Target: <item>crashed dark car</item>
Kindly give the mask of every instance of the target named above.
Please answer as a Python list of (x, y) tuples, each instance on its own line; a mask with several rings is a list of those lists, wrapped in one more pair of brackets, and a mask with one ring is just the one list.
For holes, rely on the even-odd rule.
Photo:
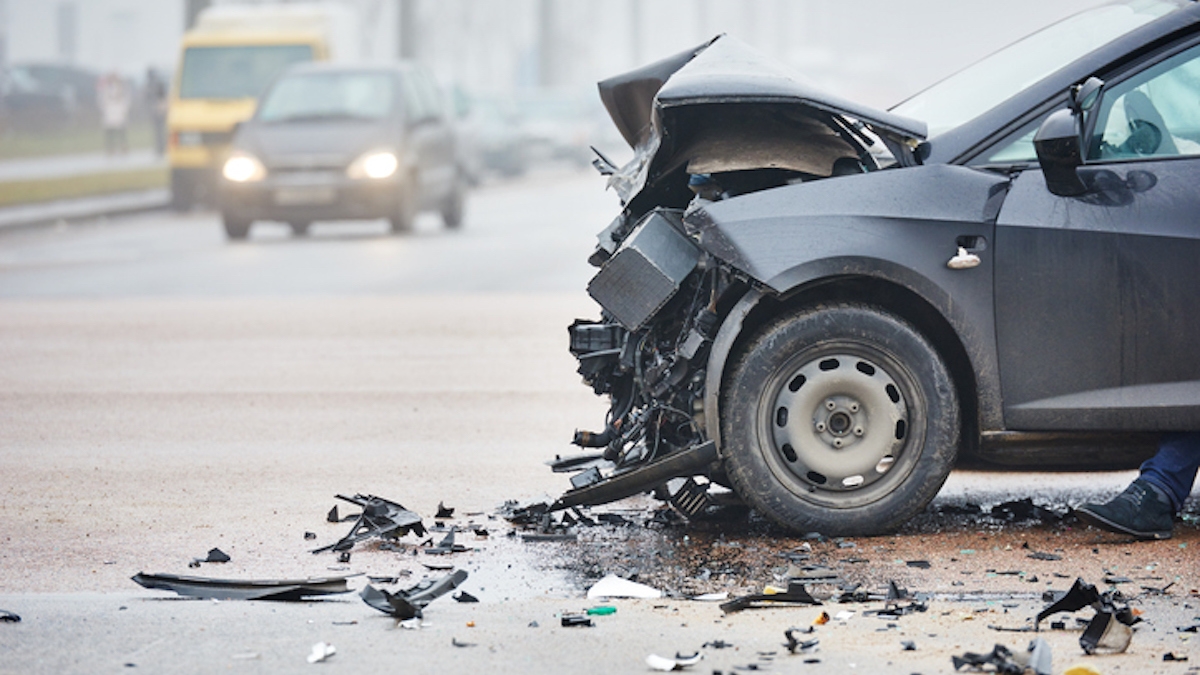
[(1125, 468), (1152, 452), (1160, 432), (1200, 428), (1200, 120), (1200, 10), (1192, 1), (1133, 0), (1084, 11), (1018, 42), (886, 112), (823, 94), (746, 45), (724, 35), (687, 52), (600, 83), (601, 98), (636, 156), (619, 169), (602, 156), (595, 163), (621, 198), (624, 210), (602, 234), (589, 262), (600, 268), (587, 287), (602, 310), (597, 320), (577, 320), (570, 328), (570, 345), (585, 383), (612, 402), (603, 428), (576, 434), (575, 443), (596, 451), (555, 462), (554, 469), (576, 473), (555, 508), (607, 502), (651, 490), (688, 516), (703, 510), (721, 485), (786, 529), (834, 536), (892, 531), (928, 505), (956, 464)]

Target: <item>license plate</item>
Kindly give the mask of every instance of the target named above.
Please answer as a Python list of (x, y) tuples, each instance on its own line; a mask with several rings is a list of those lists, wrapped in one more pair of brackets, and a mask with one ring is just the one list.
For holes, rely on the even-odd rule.
[(276, 204), (284, 206), (326, 204), (334, 202), (336, 198), (336, 192), (334, 188), (327, 186), (298, 186), (294, 187), (281, 187), (276, 189), (274, 196)]

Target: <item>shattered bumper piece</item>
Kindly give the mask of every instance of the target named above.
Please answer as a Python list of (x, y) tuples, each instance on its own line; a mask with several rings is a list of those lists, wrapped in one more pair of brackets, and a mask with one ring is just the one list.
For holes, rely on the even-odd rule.
[(769, 606), (775, 604), (798, 604), (819, 606), (823, 604), (812, 596), (803, 582), (792, 580), (785, 593), (765, 594), (755, 594), (739, 597), (720, 605), (720, 609), (727, 614), (758, 606)]
[(649, 490), (675, 477), (704, 473), (710, 465), (719, 459), (714, 441), (709, 441), (691, 448), (678, 452), (644, 466), (606, 478), (596, 483), (568, 491), (549, 507), (552, 511), (582, 505), (602, 505)]
[(346, 576), (292, 580), (235, 580), (164, 574), (147, 574), (139, 573), (131, 579), (145, 588), (172, 591), (182, 596), (218, 600), (257, 600), (298, 601), (305, 598), (350, 592)]
[(1035, 628), (1046, 617), (1059, 612), (1072, 612), (1088, 607), (1095, 609), (1096, 614), (1090, 621), (1080, 639), (1081, 648), (1089, 655), (1098, 651), (1125, 652), (1132, 639), (1132, 626), (1140, 621), (1140, 617), (1135, 616), (1119, 591), (1111, 590), (1101, 594), (1094, 585), (1086, 583), (1079, 577), (1069, 590), (1040, 612), (1035, 619)]
[(368, 585), (361, 591), (360, 596), (365, 603), (381, 612), (403, 620), (423, 617), (422, 611), (428, 604), (458, 587), (469, 576), (465, 570), (458, 570), (439, 579), (423, 582), (411, 588), (393, 593)]
[[(313, 550), (314, 554), (330, 550), (341, 551), (349, 550), (356, 543), (373, 537), (396, 538), (406, 535), (411, 531), (422, 537), (426, 533), (420, 516), (397, 503), (371, 495), (360, 495), (353, 496), (335, 495), (340, 499), (361, 506), (362, 510), (349, 533), (336, 543)], [(331, 511), (328, 518), (336, 517), (336, 511)]]

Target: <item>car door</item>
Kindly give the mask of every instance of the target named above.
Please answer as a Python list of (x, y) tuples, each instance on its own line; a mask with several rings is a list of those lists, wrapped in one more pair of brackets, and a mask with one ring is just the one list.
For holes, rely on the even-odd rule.
[(1112, 76), (1088, 117), (1087, 161), (1077, 172), (1088, 189), (1078, 197), (1058, 197), (1048, 191), (1041, 170), (1034, 166), (1017, 175), (999, 216), (996, 231), (995, 304), (999, 366), (1007, 428), (1019, 430), (1163, 430), (1200, 428), (1200, 225), (1200, 48), (1193, 44), (1170, 49)]

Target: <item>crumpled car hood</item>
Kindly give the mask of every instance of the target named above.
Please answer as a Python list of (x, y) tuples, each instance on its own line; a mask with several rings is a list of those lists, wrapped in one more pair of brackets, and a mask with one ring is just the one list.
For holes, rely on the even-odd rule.
[[(622, 136), (635, 150), (635, 159), (612, 176), (610, 183), (626, 202), (657, 174), (685, 160), (691, 173), (761, 168), (786, 168), (822, 176), (831, 175), (832, 164), (838, 157), (860, 155), (868, 140), (854, 138), (854, 132), (837, 134), (836, 125), (852, 131), (860, 124), (890, 144), (911, 146), (926, 136), (925, 123), (842, 99), (816, 89), (776, 61), (733, 38), (723, 35), (695, 48), (598, 83), (601, 99)], [(748, 107), (764, 117), (740, 126), (728, 122), (744, 117)]]

